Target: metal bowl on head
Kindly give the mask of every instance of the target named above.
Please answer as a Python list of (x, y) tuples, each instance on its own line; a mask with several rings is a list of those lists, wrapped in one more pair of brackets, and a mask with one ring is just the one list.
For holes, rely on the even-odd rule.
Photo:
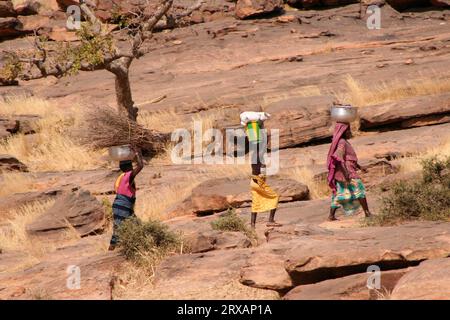
[(349, 123), (355, 121), (357, 117), (357, 108), (353, 107), (349, 105), (332, 105), (330, 113), (331, 113), (331, 117), (334, 121), (338, 122), (342, 122)]
[(114, 146), (109, 148), (109, 155), (111, 159), (118, 161), (133, 160), (134, 158), (134, 153), (130, 145), (123, 145), (119, 146)]

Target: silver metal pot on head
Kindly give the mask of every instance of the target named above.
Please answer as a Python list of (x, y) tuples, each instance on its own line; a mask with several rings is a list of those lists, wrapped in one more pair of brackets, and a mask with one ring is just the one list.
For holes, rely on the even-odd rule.
[(338, 122), (342, 122), (349, 123), (355, 121), (357, 117), (357, 108), (353, 107), (349, 105), (333, 105), (330, 111), (331, 117), (334, 121)]
[(112, 160), (121, 161), (129, 160), (133, 160), (134, 156), (134, 153), (130, 145), (122, 145), (120, 146), (114, 146), (109, 148), (109, 156)]

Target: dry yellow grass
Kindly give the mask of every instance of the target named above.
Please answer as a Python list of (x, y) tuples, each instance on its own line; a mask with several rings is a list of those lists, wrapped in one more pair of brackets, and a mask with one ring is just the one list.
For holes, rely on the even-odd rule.
[(420, 171), (422, 167), (421, 165), (421, 161), (428, 158), (435, 156), (439, 158), (450, 157), (450, 137), (445, 137), (441, 142), (438, 147), (431, 148), (421, 153), (399, 159), (398, 160), (399, 171), (402, 173), (416, 172)]
[(166, 132), (171, 132), (179, 128), (183, 128), (192, 131), (194, 121), (201, 122), (203, 131), (214, 127), (215, 121), (219, 119), (223, 116), (223, 109), (219, 108), (215, 108), (210, 110), (194, 114), (195, 115), (186, 115), (178, 114), (173, 110), (153, 111), (155, 112), (143, 111), (139, 112), (137, 121), (146, 128)]
[(5, 249), (25, 252), (30, 256), (36, 259), (39, 259), (52, 248), (47, 244), (43, 245), (42, 243), (33, 239), (27, 234), (26, 227), (31, 222), (37, 217), (42, 214), (53, 205), (54, 201), (47, 201), (43, 202), (34, 202), (20, 207), (16, 209), (11, 210), (10, 215), (12, 218), (6, 221), (8, 227), (0, 228), (0, 243), (2, 248)]
[(0, 182), (2, 187), (0, 189), (0, 196), (10, 195), (11, 194), (18, 193), (27, 192), (35, 190), (33, 178), (30, 174), (18, 173), (10, 172), (12, 173), (3, 173), (0, 177)]
[(450, 78), (434, 77), (427, 77), (421, 76), (416, 79), (406, 80), (402, 80), (398, 79), (386, 82), (376, 83), (362, 83), (351, 76), (347, 75), (344, 80), (347, 87), (346, 91), (342, 93), (335, 93), (338, 100), (343, 103), (349, 103), (358, 107), (364, 107), (381, 103), (399, 100), (416, 96), (429, 95), (434, 95), (442, 93), (450, 92)]
[(314, 173), (309, 169), (305, 167), (297, 167), (288, 170), (285, 175), (304, 184), (308, 186), (310, 193), (310, 199), (319, 199), (324, 198), (330, 195), (330, 191), (326, 181), (315, 178)]
[(382, 289), (377, 290), (373, 290), (374, 294), (376, 300), (391, 300), (391, 294), (393, 293), (384, 287), (380, 288)]
[(42, 99), (34, 98), (21, 98), (19, 97), (7, 102), (0, 103), (0, 114), (8, 115), (21, 114), (36, 114), (42, 116), (35, 126), (36, 134), (32, 135), (17, 134), (0, 143), (0, 153), (11, 154), (27, 165), (31, 171), (59, 171), (92, 169), (97, 167), (100, 163), (98, 159), (101, 154), (90, 151), (78, 144), (71, 136), (70, 132), (80, 119), (81, 107), (76, 107), (66, 110), (59, 109), (54, 104)]
[[(0, 248), (6, 250), (22, 254), (20, 262), (16, 264), (11, 272), (25, 269), (41, 262), (44, 257), (50, 253), (55, 251), (62, 243), (69, 244), (73, 243), (81, 239), (80, 235), (71, 224), (67, 220), (67, 230), (61, 234), (57, 241), (53, 242), (47, 241), (43, 238), (39, 238), (29, 235), (26, 229), (28, 225), (34, 221), (54, 204), (55, 200), (49, 200), (45, 201), (38, 201), (32, 202), (11, 210), (6, 214), (10, 218), (3, 221), (4, 225), (0, 229)], [(106, 250), (105, 244), (97, 250), (100, 253)]]
[(318, 49), (314, 49), (310, 54), (312, 55), (325, 54), (329, 54), (335, 51), (340, 49), (339, 46), (334, 45), (330, 42), (327, 41), (324, 45), (320, 46)]
[(164, 132), (170, 132), (178, 128), (181, 123), (185, 122), (182, 116), (178, 114), (172, 110), (165, 110), (163, 111), (154, 111), (156, 112), (141, 111), (139, 112), (137, 122), (143, 126), (148, 129), (156, 130)]
[(18, 95), (7, 100), (7, 102), (0, 102), (0, 114), (5, 115), (20, 115), (29, 114), (43, 116), (50, 115), (59, 110), (54, 104), (49, 101), (40, 98), (34, 97), (26, 97)]
[(137, 216), (144, 221), (153, 220), (164, 220), (170, 217), (164, 216), (164, 211), (189, 196), (192, 190), (199, 183), (193, 182), (186, 182), (177, 184), (169, 185), (162, 187), (156, 192), (153, 190), (142, 190), (137, 198), (136, 202), (135, 211)]
[(317, 86), (313, 85), (304, 86), (290, 90), (287, 92), (276, 93), (263, 96), (263, 99), (261, 103), (262, 111), (266, 110), (267, 106), (276, 102), (286, 100), (290, 98), (297, 97), (306, 97), (319, 96), (323, 94), (321, 89)]

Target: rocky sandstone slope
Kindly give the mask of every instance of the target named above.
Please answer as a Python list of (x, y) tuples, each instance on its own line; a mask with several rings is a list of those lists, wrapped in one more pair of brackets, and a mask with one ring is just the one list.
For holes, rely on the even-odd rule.
[[(149, 194), (157, 198), (167, 186), (188, 180), (200, 182), (185, 197), (180, 195), (174, 205), (164, 211), (170, 228), (182, 231), (191, 244), (191, 253), (168, 256), (157, 268), (152, 283), (139, 290), (125, 290), (131, 284), (122, 276), (128, 262), (117, 252), (106, 252), (110, 231), (107, 214), (101, 202), (113, 197), (113, 183), (118, 171), (104, 168), (89, 171), (27, 172), (25, 164), (9, 155), (0, 155), (0, 170), (15, 172), (20, 171), (35, 182), (36, 190), (0, 195), (0, 228), (9, 229), (12, 210), (37, 201), (53, 201), (40, 218), (27, 224), (26, 233), (53, 250), (29, 256), (26, 252), (0, 250), (0, 299), (108, 299), (131, 298), (164, 299), (379, 299), (449, 299), (450, 281), (446, 272), (450, 258), (450, 224), (445, 222), (412, 222), (390, 227), (361, 227), (361, 216), (340, 218), (338, 222), (326, 222), (329, 199), (310, 200), (311, 190), (292, 173), (306, 168), (318, 179), (326, 174), (324, 163), (331, 135), (330, 104), (349, 89), (344, 80), (348, 75), (374, 89), (383, 83), (393, 86), (398, 82), (419, 81), (425, 86), (429, 79), (444, 83), (450, 79), (450, 52), (449, 13), (444, 0), (432, 1), (433, 7), (401, 11), (417, 4), (430, 5), (428, 1), (390, 1), (382, 7), (382, 29), (369, 31), (360, 16), (360, 6), (349, 1), (288, 1), (289, 7), (276, 0), (240, 1), (234, 2), (218, 1), (216, 6), (208, 5), (189, 19), (183, 28), (157, 33), (153, 51), (133, 65), (131, 75), (134, 99), (142, 112), (171, 111), (179, 120), (214, 112), (216, 125), (223, 129), (237, 126), (239, 111), (258, 104), (274, 116), (267, 123), (268, 128), (280, 128), (280, 172), (270, 179), (283, 198), (277, 215), (283, 227), (274, 229), (265, 227), (265, 215), (258, 216), (257, 242), (241, 233), (215, 231), (209, 224), (232, 204), (241, 216), (248, 221), (250, 199), (245, 174), (228, 176), (209, 165), (153, 164), (145, 167), (137, 180), (140, 194)], [(374, 213), (379, 207), (379, 198), (392, 182), (406, 177), (397, 171), (399, 158), (438, 148), (450, 137), (450, 98), (448, 91), (407, 96), (360, 107), (359, 134), (351, 140), (364, 168), (363, 180), (369, 188), (368, 198)], [(37, 96), (54, 101), (62, 107), (78, 103), (114, 104), (113, 79), (106, 71), (96, 71), (59, 79), (43, 79), (0, 88), (0, 100), (17, 94)], [(0, 34), (2, 38), (0, 49), (28, 48), (27, 40), (16, 36), (27, 34), (27, 23), (43, 24), (42, 30), (56, 39), (72, 40), (73, 34), (61, 29), (62, 11), (72, 1), (48, 1), (41, 7), (28, 0), (22, 7), (12, 6), (10, 1), (0, 1)], [(0, 140), (25, 131), (30, 138), (35, 133), (27, 127), (35, 120), (30, 114), (5, 118), (0, 114)], [(81, 269), (81, 289), (72, 290), (67, 287), (68, 267), (75, 265)], [(372, 264), (381, 268), (381, 289), (367, 289), (368, 269)], [(112, 23), (109, 7), (113, 1), (97, 1), (99, 17)], [(318, 7), (349, 4), (325, 9)]]

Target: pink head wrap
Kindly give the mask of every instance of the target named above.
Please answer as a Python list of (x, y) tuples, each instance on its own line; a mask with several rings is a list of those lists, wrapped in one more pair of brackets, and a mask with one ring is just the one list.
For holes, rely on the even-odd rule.
[(336, 161), (333, 157), (333, 155), (336, 150), (340, 140), (341, 140), (343, 135), (349, 127), (349, 123), (342, 123), (338, 122), (335, 126), (331, 145), (328, 153), (327, 160), (328, 176), (327, 178), (328, 184), (334, 193), (336, 191), (335, 176), (336, 165)]

